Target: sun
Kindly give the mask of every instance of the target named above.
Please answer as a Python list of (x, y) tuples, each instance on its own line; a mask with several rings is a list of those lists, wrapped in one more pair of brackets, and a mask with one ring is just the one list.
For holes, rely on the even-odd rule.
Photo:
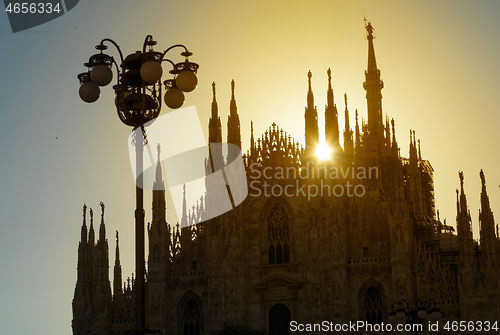
[(330, 158), (332, 150), (324, 143), (322, 143), (318, 145), (316, 152), (316, 156), (320, 159), (325, 160)]

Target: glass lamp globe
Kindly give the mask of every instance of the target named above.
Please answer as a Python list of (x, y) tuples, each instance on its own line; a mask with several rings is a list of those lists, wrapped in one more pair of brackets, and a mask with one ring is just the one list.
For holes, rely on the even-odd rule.
[(425, 319), (427, 315), (427, 313), (425, 309), (421, 309), (417, 312), (417, 316), (421, 319)]
[(390, 313), (389, 320), (390, 323), (392, 323), (396, 322), (397, 319), (395, 313)]
[(163, 73), (163, 70), (160, 63), (155, 61), (150, 61), (145, 62), (141, 67), (140, 70), (140, 74), (143, 80), (150, 84), (153, 84), (157, 82), (161, 77)]
[(112, 71), (107, 65), (101, 64), (96, 66), (91, 70), (90, 77), (93, 83), (97, 84), (99, 86), (106, 86), (112, 81), (113, 75)]
[(179, 89), (184, 92), (189, 92), (193, 91), (196, 87), (198, 81), (195, 73), (189, 70), (184, 70), (179, 73), (176, 78), (176, 84)]
[(182, 91), (179, 89), (174, 87), (167, 90), (164, 96), (164, 100), (167, 106), (172, 109), (176, 109), (182, 106), (184, 102), (184, 95)]
[(405, 315), (404, 311), (399, 311), (396, 313), (396, 317), (400, 320), (404, 319)]
[(100, 90), (99, 86), (91, 81), (87, 81), (89, 82), (85, 82), (80, 86), (79, 90), (79, 94), (81, 98), (84, 102), (91, 103), (95, 102), (99, 97), (100, 95)]

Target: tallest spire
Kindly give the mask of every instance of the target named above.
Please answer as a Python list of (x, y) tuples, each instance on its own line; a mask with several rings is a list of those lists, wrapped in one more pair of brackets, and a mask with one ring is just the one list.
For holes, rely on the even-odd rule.
[(374, 29), (370, 22), (367, 22), (366, 17), (365, 20), (365, 28), (367, 32), (368, 46), (368, 72), (372, 72), (377, 71), (377, 67), (374, 48), (373, 41), (374, 38), (373, 33)]
[(368, 66), (365, 72), (365, 82), (362, 84), (366, 92), (368, 115), (368, 126), (370, 142), (376, 146), (380, 146), (383, 144), (384, 130), (382, 115), (382, 96), (381, 91), (384, 85), (380, 77), (380, 71), (377, 67), (373, 41), (374, 38), (373, 33), (374, 29), (370, 22), (368, 22), (365, 17), (365, 28), (367, 32), (368, 48)]

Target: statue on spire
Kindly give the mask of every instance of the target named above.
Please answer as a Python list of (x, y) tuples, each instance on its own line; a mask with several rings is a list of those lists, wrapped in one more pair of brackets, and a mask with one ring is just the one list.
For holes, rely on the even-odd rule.
[(104, 212), (105, 206), (103, 202), (101, 200), (100, 204), (102, 213), (101, 216), (103, 217), (104, 216)]
[(365, 17), (364, 19), (365, 23), (365, 29), (367, 30), (368, 36), (369, 38), (373, 38), (373, 32), (374, 28), (372, 27), (371, 22), (367, 21)]
[(86, 211), (87, 207), (86, 204), (84, 204), (83, 209), (83, 216), (85, 219), (86, 215)]
[(330, 82), (331, 80), (331, 71), (330, 67), (327, 71), (328, 79)]
[(212, 84), (213, 98), (215, 102), (216, 93), (215, 86), (215, 82), (213, 82)]

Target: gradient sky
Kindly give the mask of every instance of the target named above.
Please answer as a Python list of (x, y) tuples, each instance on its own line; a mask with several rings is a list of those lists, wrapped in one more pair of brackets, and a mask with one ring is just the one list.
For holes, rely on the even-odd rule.
[[(423, 158), (430, 160), (434, 168), (436, 205), (449, 224), (455, 225), (455, 189), (459, 187), (458, 170), (465, 171), (465, 187), (474, 227), (474, 238), (479, 238), (478, 219), (480, 183), (479, 170), (484, 170), (493, 211), (499, 222), (500, 201), (499, 114), (500, 1), (395, 1), (381, 0), (359, 1), (308, 1), (254, 0), (250, 1), (82, 0), (72, 11), (55, 20), (27, 31), (12, 34), (5, 11), (0, 14), (0, 140), (1, 164), (0, 303), (0, 334), (67, 334), (71, 332), (71, 305), (76, 278), (77, 249), (82, 221), (82, 204), (93, 207), (98, 221), (101, 199), (106, 205), (105, 217), (111, 255), (110, 265), (114, 264), (115, 230), (120, 230), (120, 246), (124, 279), (134, 270), (134, 238), (133, 234), (135, 195), (126, 141), (130, 131), (116, 116), (112, 87), (103, 88), (100, 99), (95, 104), (86, 104), (79, 99), (77, 74), (87, 70), (83, 65), (95, 51), (94, 47), (105, 37), (114, 39), (126, 54), (139, 50), (146, 35), (151, 34), (158, 42), (157, 50), (164, 50), (172, 44), (183, 43), (195, 54), (190, 60), (200, 64), (198, 89), (187, 95), (185, 106), (195, 105), (206, 135), (211, 101), (211, 82), (216, 81), (220, 116), (225, 129), (229, 107), (231, 78), (235, 80), (244, 151), (249, 147), (250, 120), (254, 121), (255, 136), (259, 136), (274, 122), (304, 144), (304, 108), (306, 104), (307, 71), (313, 71), (312, 85), (319, 114), (320, 129), (324, 129), (324, 106), (326, 102), (327, 69), (331, 68), (335, 101), (340, 111), (344, 109), (343, 94), (348, 93), (351, 125), (355, 108), (366, 119), (365, 92), (362, 87), (367, 61), (367, 47), (363, 18), (366, 14), (376, 31), (375, 52), (385, 86), (383, 90), (383, 112), (395, 119), (397, 139), (403, 156), (408, 156), (409, 129), (414, 129), (421, 142)], [(172, 61), (183, 60), (179, 53), (170, 53)], [(151, 196), (147, 194), (144, 205), (149, 209)], [(111, 47), (108, 53), (118, 58), (117, 52)], [(341, 130), (345, 120), (340, 113)], [(148, 209), (145, 220), (152, 219)]]

